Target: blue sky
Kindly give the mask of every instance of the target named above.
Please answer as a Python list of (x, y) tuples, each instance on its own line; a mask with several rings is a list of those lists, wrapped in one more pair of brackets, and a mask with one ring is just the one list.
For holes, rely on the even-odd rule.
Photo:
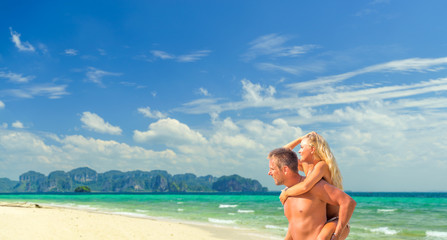
[(349, 1), (77, 1), (69, 3), (62, 1), (7, 1), (0, 2), (0, 176), (16, 180), (24, 171), (33, 170), (47, 174), (52, 171), (88, 166), (100, 172), (111, 170), (146, 170), (163, 169), (172, 174), (190, 172), (200, 176), (210, 174), (217, 176), (235, 174), (256, 179), (272, 190), (279, 190), (268, 175), (267, 153), (310, 131), (316, 131), (327, 139), (337, 160), (343, 176), (345, 189), (356, 191), (447, 191), (444, 181), (447, 170), (447, 50), (445, 1), (403, 1), (383, 0)]

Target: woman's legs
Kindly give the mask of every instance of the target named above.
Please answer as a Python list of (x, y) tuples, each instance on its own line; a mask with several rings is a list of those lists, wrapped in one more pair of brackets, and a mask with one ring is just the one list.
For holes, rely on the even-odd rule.
[[(325, 224), (317, 237), (317, 239), (315, 240), (330, 240), (332, 235), (335, 231), (336, 227), (338, 223), (338, 220), (334, 220), (336, 221), (330, 221)], [(338, 238), (339, 240), (343, 240), (346, 239), (350, 232), (350, 228), (349, 223), (342, 231), (339, 237)]]
[(315, 240), (330, 240), (332, 235), (335, 231), (337, 224), (338, 220), (334, 221), (327, 222), (326, 224), (325, 224), (317, 237), (317, 239)]

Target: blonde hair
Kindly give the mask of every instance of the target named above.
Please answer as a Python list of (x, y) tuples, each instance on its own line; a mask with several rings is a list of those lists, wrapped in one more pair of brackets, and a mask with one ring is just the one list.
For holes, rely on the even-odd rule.
[(311, 132), (304, 137), (308, 139), (308, 144), (314, 147), (315, 147), (316, 151), (315, 153), (318, 158), (322, 160), (328, 165), (332, 180), (332, 184), (338, 188), (342, 190), (343, 190), (342, 179), (341, 173), (337, 164), (336, 160), (331, 151), (329, 145), (325, 139), (321, 136), (315, 132)]

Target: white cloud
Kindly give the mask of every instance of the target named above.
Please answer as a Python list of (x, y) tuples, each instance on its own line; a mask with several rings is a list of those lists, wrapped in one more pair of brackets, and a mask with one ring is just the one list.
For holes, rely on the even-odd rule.
[(79, 55), (78, 54), (78, 50), (72, 49), (65, 49), (65, 51), (64, 51), (66, 55), (73, 56)]
[(240, 82), (242, 82), (243, 94), (243, 99), (247, 101), (256, 105), (261, 104), (265, 101), (269, 99), (272, 99), (273, 95), (276, 93), (276, 89), (273, 86), (263, 87), (259, 84), (254, 84), (250, 81), (246, 79), (244, 79)]
[(166, 118), (167, 116), (167, 115), (155, 110), (156, 111), (151, 111), (150, 107), (145, 107), (147, 108), (138, 108), (138, 112), (139, 112), (145, 116), (146, 117), (156, 119)]
[(177, 59), (178, 62), (194, 62), (201, 59), (202, 58), (207, 56), (212, 52), (208, 50), (199, 50), (201, 51), (196, 51), (189, 54), (183, 55), (178, 56)]
[(177, 56), (173, 54), (170, 54), (166, 52), (158, 50), (152, 50), (154, 51), (150, 51), (155, 58), (159, 58), (163, 60), (167, 60), (171, 59), (176, 61), (179, 62), (194, 62), (199, 60), (209, 55), (212, 52), (209, 50), (203, 50), (195, 51), (191, 53)]
[(211, 96), (211, 95), (208, 91), (207, 89), (201, 87), (200, 89), (199, 87), (199, 93), (204, 96)]
[(8, 89), (0, 91), (1, 92), (6, 95), (8, 95), (20, 98), (33, 98), (36, 96), (44, 96), (49, 98), (50, 99), (58, 99), (65, 95), (69, 94), (66, 90), (67, 85), (36, 85), (34, 86), (30, 86), (19, 89)]
[(67, 85), (60, 85), (56, 86), (48, 85), (40, 85), (36, 86), (28, 87), (28, 91), (31, 95), (36, 96), (46, 96), (51, 99), (58, 99), (62, 97), (63, 95), (67, 95), (69, 94), (66, 90)]
[(5, 107), (5, 106), (4, 102), (0, 100), (0, 109), (4, 109)]
[(296, 75), (300, 73), (301, 72), (298, 68), (286, 66), (282, 66), (270, 63), (260, 63), (256, 65), (258, 66), (257, 67), (262, 70), (273, 71), (277, 71), (277, 70), (285, 72)]
[(121, 135), (122, 131), (120, 127), (114, 126), (113, 126), (109, 123), (104, 121), (101, 117), (94, 113), (86, 112), (84, 112), (80, 120), (84, 123), (83, 127), (92, 131), (109, 134), (116, 135)]
[(23, 129), (24, 127), (23, 123), (19, 121), (14, 121), (16, 122), (12, 123), (12, 127), (20, 129)]
[(12, 39), (12, 41), (19, 50), (20, 51), (25, 51), (34, 52), (35, 50), (34, 46), (32, 45), (28, 42), (22, 42), (20, 39), (20, 34), (12, 30), (11, 26), (10, 28), (10, 32)]
[(311, 44), (298, 46), (296, 45), (289, 46), (285, 46), (285, 43), (291, 39), (287, 36), (283, 36), (276, 34), (270, 34), (259, 37), (250, 43), (250, 48), (247, 53), (243, 57), (247, 60), (251, 60), (260, 56), (281, 57), (293, 57), (304, 54), (318, 47), (317, 45), (313, 45)]
[(164, 144), (170, 147), (177, 147), (178, 145), (193, 144), (204, 144), (208, 141), (200, 133), (191, 129), (185, 124), (182, 123), (175, 119), (165, 118), (166, 119), (161, 119), (156, 122), (149, 125), (149, 130), (144, 132), (136, 130), (134, 132), (134, 140), (138, 142), (147, 142), (158, 143)]
[(48, 49), (46, 45), (42, 43), (40, 43), (38, 44), (38, 48), (43, 54), (47, 54), (48, 53)]
[(27, 76), (25, 77), (21, 74), (20, 74), (9, 72), (8, 73), (0, 71), (0, 78), (4, 78), (9, 79), (9, 81), (16, 83), (26, 83), (35, 78), (34, 76)]
[(442, 58), (413, 58), (401, 60), (397, 60), (375, 65), (370, 66), (350, 72), (345, 73), (336, 75), (329, 76), (318, 78), (314, 80), (309, 81), (290, 84), (287, 86), (295, 89), (300, 91), (312, 89), (312, 88), (317, 89), (321, 86), (337, 83), (345, 80), (351, 78), (364, 74), (376, 72), (429, 72), (438, 71), (444, 69), (444, 66), (447, 66), (447, 56)]
[(308, 72), (321, 72), (323, 71), (325, 66), (324, 63), (318, 62), (312, 62), (314, 63), (302, 64), (304, 63), (299, 63), (299, 65), (282, 65), (270, 63), (256, 63), (255, 66), (259, 69), (265, 71), (277, 71), (284, 72), (295, 75), (299, 75)]
[[(266, 87), (246, 79), (241, 79), (242, 87), (241, 101), (231, 101), (223, 102), (216, 99), (197, 99), (183, 105), (183, 107), (175, 110), (194, 114), (209, 113), (221, 113), (227, 111), (232, 111), (250, 108), (270, 108), (274, 110), (294, 110), (303, 111), (303, 109), (343, 104), (353, 104), (375, 100), (392, 100), (396, 101), (404, 98), (417, 97), (423, 99), (425, 94), (441, 94), (447, 91), (447, 78), (443, 78), (433, 79), (405, 84), (398, 84), (392, 85), (378, 81), (373, 84), (365, 84), (344, 85), (340, 87), (332, 87), (331, 83), (334, 83), (364, 72), (381, 71), (397, 71), (401, 72), (414, 71), (426, 73), (432, 70), (439, 70), (439, 68), (433, 68), (441, 64), (447, 64), (447, 58), (442, 58), (438, 59), (413, 59), (406, 61), (394, 61), (384, 64), (375, 65), (359, 71), (350, 72), (333, 77), (319, 78), (324, 80), (316, 80), (286, 85), (287, 89), (279, 96), (275, 87), (271, 86)], [(304, 94), (298, 96), (298, 92), (303, 92)]]
[(120, 76), (123, 74), (119, 73), (109, 72), (94, 68), (95, 67), (89, 67), (86, 74), (88, 82), (89, 81), (95, 83), (102, 87), (104, 87), (104, 85), (102, 81), (103, 77), (108, 76)]
[(79, 135), (64, 136), (60, 137), (52, 134), (37, 135), (26, 131), (12, 131), (0, 129), (0, 160), (2, 167), (0, 170), (0, 176), (13, 179), (17, 179), (19, 175), (31, 169), (37, 171), (45, 173), (56, 170), (61, 170), (68, 171), (78, 167), (88, 166), (100, 172), (104, 172), (112, 169), (126, 171), (138, 169), (144, 170), (163, 169), (172, 169), (173, 164), (176, 160), (176, 154), (171, 150), (155, 151), (110, 140), (105, 140), (89, 138)]
[(138, 159), (148, 159), (158, 157), (165, 159), (167, 158), (169, 159), (175, 157), (175, 152), (168, 150), (157, 152), (139, 147), (132, 147), (126, 144), (114, 141), (89, 138), (79, 135), (73, 135), (71, 136), (67, 136), (59, 142), (63, 143), (63, 149), (73, 154), (80, 156), (84, 155), (87, 156), (91, 154), (95, 156), (101, 156), (102, 159), (106, 161), (108, 160), (121, 159), (131, 160)]
[(97, 51), (98, 49), (99, 54), (103, 56), (107, 55), (107, 52), (103, 49), (98, 48)]
[(176, 57), (163, 51), (158, 50), (154, 50), (150, 52), (154, 55), (153, 56), (164, 60), (167, 59), (172, 59)]

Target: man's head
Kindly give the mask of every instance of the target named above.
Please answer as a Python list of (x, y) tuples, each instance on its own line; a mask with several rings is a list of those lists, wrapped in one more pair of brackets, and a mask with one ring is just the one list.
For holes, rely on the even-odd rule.
[(279, 148), (271, 151), (268, 156), (269, 162), (269, 170), (268, 174), (273, 177), (276, 185), (283, 185), (286, 178), (287, 173), (298, 173), (298, 159), (296, 153), (288, 149), (283, 148)]

